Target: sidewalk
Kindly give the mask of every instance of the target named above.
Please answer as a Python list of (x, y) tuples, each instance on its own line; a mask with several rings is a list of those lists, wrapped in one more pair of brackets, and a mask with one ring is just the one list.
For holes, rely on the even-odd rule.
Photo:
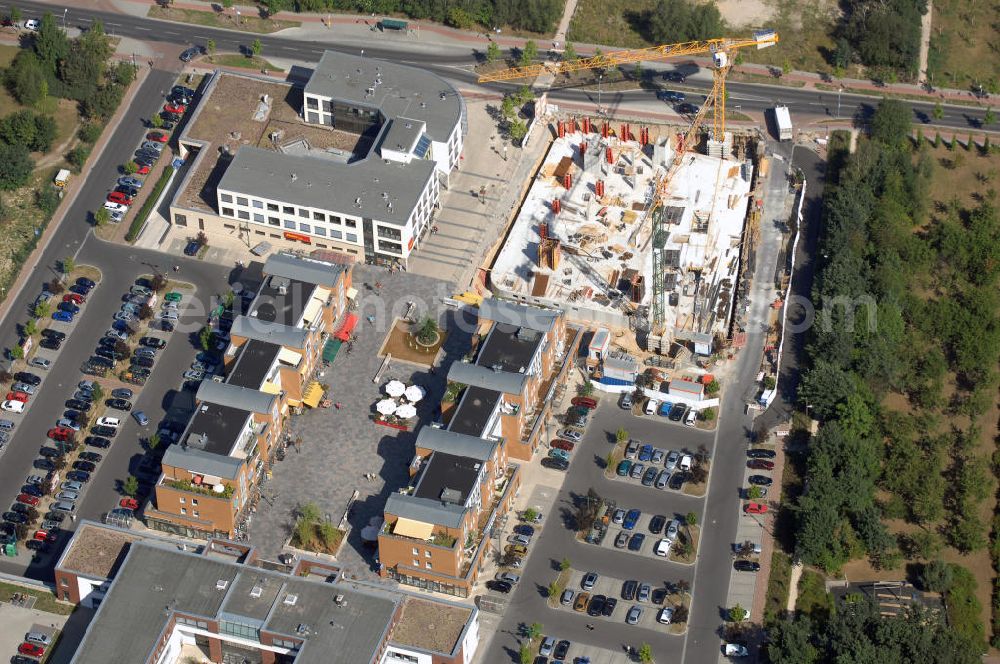
[[(302, 27), (274, 33), (279, 36), (291, 36), (296, 32), (308, 32), (302, 37), (325, 42), (342, 41), (345, 35), (338, 27), (348, 26), (357, 27), (357, 38), (371, 40), (371, 26), (379, 20), (379, 15), (363, 16), (352, 14), (314, 14), (283, 11), (273, 15), (277, 19), (300, 22)], [(805, 88), (812, 89), (818, 84), (836, 85), (880, 95), (889, 93), (912, 95), (925, 98), (929, 101), (975, 101), (970, 91), (940, 88), (930, 92), (915, 84), (896, 83), (880, 86), (869, 80), (841, 78), (827, 81), (819, 74), (804, 72), (792, 72), (775, 79), (775, 84), (785, 81), (802, 82)], [(489, 41), (495, 41), (503, 48), (521, 48), (529, 39), (461, 30), (422, 20), (407, 20), (419, 43), (453, 47), (458, 46), (479, 45), (484, 50)], [(111, 5), (118, 11), (134, 15), (143, 15), (148, 7), (153, 4), (152, 0), (103, 0), (102, 4)], [(577, 0), (567, 0), (566, 9), (552, 40), (564, 47), (564, 39)], [(212, 3), (190, 0), (182, 0), (171, 3), (173, 8), (205, 11), (211, 11)], [(770, 65), (745, 64), (735, 68), (734, 72), (762, 76), (770, 76)], [(606, 52), (617, 47), (605, 45), (573, 43), (577, 53), (582, 56), (591, 55), (598, 47)], [(711, 57), (672, 61), (677, 64), (693, 64), (706, 69), (711, 66)], [(256, 14), (258, 8), (247, 6), (235, 6), (232, 10), (251, 15)], [(545, 36), (539, 36), (533, 41), (540, 42), (543, 52), (549, 39)]]

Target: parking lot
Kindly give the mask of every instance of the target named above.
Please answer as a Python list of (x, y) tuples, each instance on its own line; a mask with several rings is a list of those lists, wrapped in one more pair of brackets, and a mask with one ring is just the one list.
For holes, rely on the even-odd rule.
[[(596, 620), (616, 623), (625, 622), (631, 626), (672, 634), (683, 629), (683, 625), (670, 625), (670, 617), (679, 604), (680, 595), (675, 594), (677, 589), (660, 580), (627, 579), (601, 575), (591, 584), (582, 583), (590, 572), (571, 569), (566, 589), (559, 600), (559, 610), (573, 612), (586, 617), (592, 626)], [(641, 614), (634, 624), (625, 621), (632, 607), (638, 607)], [(665, 608), (669, 610), (665, 615), (661, 610)]]
[[(685, 538), (683, 522), (683, 515), (661, 513), (655, 514), (640, 513), (634, 527), (628, 528), (627, 518), (616, 522), (613, 515), (608, 527), (607, 535), (595, 546), (637, 556), (658, 560), (664, 564), (684, 564), (674, 559), (674, 545), (680, 537)], [(613, 508), (613, 514), (626, 513), (631, 509), (627, 505)], [(669, 534), (667, 531), (671, 524), (675, 526)], [(657, 527), (652, 526), (653, 520), (657, 521)]]
[[(622, 480), (605, 473), (606, 456), (616, 448), (616, 432), (623, 427), (629, 438), (664, 450), (664, 463), (667, 450), (694, 455), (701, 447), (710, 456), (714, 453), (715, 433), (671, 422), (667, 418), (639, 416), (618, 407), (616, 396), (596, 394), (600, 405), (590, 414), (583, 438), (574, 448), (566, 474), (555, 475), (564, 481), (546, 522), (548, 526), (534, 537), (521, 579), (510, 596), (509, 605), (519, 607), (505, 615), (499, 629), (516, 631), (519, 623), (541, 622), (547, 633), (558, 635), (585, 649), (651, 643), (657, 661), (678, 661), (684, 641), (670, 631), (684, 629), (680, 624), (669, 628), (656, 622), (658, 606), (651, 602), (639, 602), (643, 610), (638, 625), (626, 625), (627, 607), (637, 602), (621, 600), (622, 582), (631, 579), (651, 584), (651, 589), (686, 587), (693, 580), (695, 565), (674, 562), (654, 554), (652, 549), (662, 536), (650, 532), (649, 525), (655, 515), (682, 520), (689, 513), (702, 517), (705, 499), (681, 491), (642, 486), (640, 480)], [(586, 543), (577, 537), (574, 517), (590, 490), (617, 507), (641, 511), (631, 532), (645, 535), (638, 552), (615, 548), (615, 540), (623, 525), (613, 524), (600, 546)], [(580, 590), (579, 579), (584, 571), (596, 572), (605, 585), (598, 585), (599, 593), (616, 597), (618, 605), (609, 617), (593, 617), (565, 606), (551, 607), (544, 591), (558, 576), (559, 561), (568, 559), (574, 572), (567, 589)], [(502, 655), (490, 653), (485, 661), (498, 663), (506, 661)], [(690, 603), (699, 601), (696, 589)]]

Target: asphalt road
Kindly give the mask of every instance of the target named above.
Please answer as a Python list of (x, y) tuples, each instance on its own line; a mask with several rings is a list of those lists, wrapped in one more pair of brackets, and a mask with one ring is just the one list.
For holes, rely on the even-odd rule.
[[(621, 507), (640, 509), (644, 515), (661, 514), (669, 517), (680, 516), (692, 511), (702, 517), (704, 499), (643, 486), (636, 480), (625, 482), (604, 477), (603, 462), (613, 446), (614, 433), (621, 426), (629, 431), (630, 437), (666, 450), (673, 449), (695, 452), (701, 444), (712, 450), (714, 435), (659, 418), (633, 416), (619, 409), (613, 396), (605, 395), (576, 451), (552, 510), (545, 518), (544, 527), (537, 537), (519, 583), (512, 595), (491, 650), (484, 661), (488, 664), (509, 664), (518, 647), (516, 637), (519, 623), (541, 622), (545, 633), (576, 643), (615, 650), (627, 645), (651, 644), (659, 661), (679, 661), (685, 638), (625, 624), (625, 602), (616, 610), (617, 622), (598, 621), (596, 630), (588, 631), (585, 624), (594, 621), (583, 614), (548, 608), (545, 590), (558, 574), (555, 567), (564, 557), (569, 558), (573, 568), (584, 572), (595, 571), (603, 576), (621, 579), (635, 579), (660, 585), (681, 580), (692, 582), (694, 567), (579, 542), (570, 527), (576, 504), (592, 488)], [(647, 533), (646, 552), (653, 545)]]
[[(112, 13), (74, 7), (69, 10), (68, 25), (86, 28), (93, 20), (102, 20), (107, 32), (146, 41), (176, 44), (183, 47), (194, 43), (203, 45), (211, 38), (219, 51), (240, 51), (256, 38), (260, 39), (265, 56), (316, 63), (325, 50), (356, 54), (363, 48), (365, 56), (415, 65), (438, 74), (464, 88), (480, 88), (472, 68), (483, 55), (483, 49), (461, 45), (450, 46), (410, 42), (379, 41), (378, 37), (362, 40), (338, 34), (336, 42), (309, 41), (274, 35), (260, 35), (199, 26), (193, 26), (124, 14)], [(729, 109), (759, 114), (779, 102), (788, 105), (797, 127), (819, 120), (869, 118), (877, 105), (880, 96), (816, 91), (785, 86), (728, 81)], [(942, 119), (931, 121), (935, 105), (931, 102), (910, 102), (915, 123), (965, 130), (981, 130), (985, 110), (962, 106), (944, 105)], [(693, 64), (644, 63), (647, 69), (658, 71), (678, 70), (689, 79), (680, 89), (705, 93), (712, 88), (711, 72)], [(651, 91), (637, 90), (618, 93), (605, 92), (601, 97), (602, 106), (612, 109), (639, 104), (663, 109)], [(550, 90), (549, 101), (590, 102), (597, 106), (597, 92), (572, 88)], [(58, 14), (59, 6), (27, 0), (16, 4), (27, 18), (39, 18), (46, 10)], [(512, 84), (497, 85), (481, 88), (496, 91), (520, 87)], [(8, 11), (10, 3), (0, 2), (0, 11)]]
[[(61, 258), (76, 254), (76, 263), (94, 265), (102, 271), (103, 279), (78, 316), (75, 329), (68, 338), (2, 456), (0, 467), (0, 508), (10, 504), (27, 475), (32, 474), (31, 465), (46, 438), (46, 431), (54, 424), (82, 376), (78, 367), (93, 352), (97, 341), (109, 327), (123, 294), (136, 277), (158, 269), (196, 286), (195, 308), (182, 315), (182, 322), (158, 361), (150, 380), (138, 396), (134, 408), (144, 410), (151, 419), (150, 433), (172, 404), (185, 405), (187, 400), (173, 392), (181, 383), (180, 374), (197, 351), (187, 334), (197, 330), (207, 308), (206, 298), (225, 290), (225, 285), (237, 276), (232, 268), (101, 241), (90, 232), (89, 213), (100, 206), (118, 175), (118, 167), (128, 159), (146, 129), (141, 124), (162, 102), (161, 91), (171, 87), (177, 72), (154, 70), (147, 78), (99, 159), (86, 175), (86, 181), (39, 261), (26, 273), (25, 286), (0, 324), (0, 344), (7, 349), (17, 341), (17, 325), (27, 320), (29, 308), (44, 284), (57, 274), (56, 267)], [(77, 508), (79, 518), (98, 519), (118, 501), (117, 483), (126, 478), (141, 454), (138, 425), (129, 418), (100, 464)], [(59, 550), (28, 568), (10, 560), (0, 559), (0, 571), (42, 579), (51, 578), (51, 565)], [(176, 274), (169, 271), (174, 263), (182, 267)]]

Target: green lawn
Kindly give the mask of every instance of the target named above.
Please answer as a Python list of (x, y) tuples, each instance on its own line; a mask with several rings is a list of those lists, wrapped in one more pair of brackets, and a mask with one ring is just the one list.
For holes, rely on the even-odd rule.
[(934, 0), (931, 33), (931, 46), (928, 58), (929, 77), (935, 85), (964, 89), (968, 89), (974, 84), (981, 84), (993, 93), (1000, 93), (1000, 78), (998, 74), (997, 55), (1000, 49), (1000, 2), (980, 0)]
[(231, 10), (223, 12), (207, 11), (151, 6), (148, 13), (148, 17), (192, 24), (243, 31), (262, 34), (272, 33), (289, 28), (301, 26), (301, 22), (275, 19), (263, 19), (255, 16), (241, 15), (239, 25), (235, 21), (235, 13)]
[(790, 589), (791, 557), (781, 551), (775, 550), (772, 555), (763, 620), (765, 625), (780, 619), (784, 617)]
[(796, 604), (796, 611), (814, 616), (819, 619), (825, 618), (833, 608), (833, 600), (831, 595), (826, 592), (824, 576), (816, 571), (808, 570), (803, 570), (798, 587), (798, 596)]
[(250, 68), (258, 70), (266, 69), (269, 72), (283, 72), (283, 69), (260, 57), (249, 58), (240, 54), (218, 54), (208, 58), (211, 63), (222, 66)]
[(45, 590), (35, 590), (16, 585), (0, 582), (0, 602), (5, 603), (9, 601), (13, 594), (18, 592), (31, 595), (37, 598), (33, 608), (44, 612), (62, 615), (68, 615), (72, 613), (75, 607), (71, 605), (58, 602), (53, 594)]

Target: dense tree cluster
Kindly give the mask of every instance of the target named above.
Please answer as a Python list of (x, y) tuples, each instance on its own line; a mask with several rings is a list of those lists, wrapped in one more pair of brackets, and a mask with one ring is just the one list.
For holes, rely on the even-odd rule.
[(928, 664), (971, 664), (981, 661), (981, 648), (976, 640), (948, 628), (939, 616), (916, 608), (896, 617), (882, 617), (875, 606), (867, 600), (857, 597), (845, 603), (821, 624), (805, 615), (774, 623), (769, 629), (768, 653), (771, 664), (902, 664), (913, 662)]
[[(796, 552), (805, 562), (835, 571), (847, 560), (868, 554), (875, 565), (895, 566), (899, 556), (895, 539), (887, 533), (881, 517), (890, 516), (925, 525), (949, 518), (944, 533), (949, 544), (964, 552), (985, 547), (988, 528), (977, 515), (979, 505), (990, 493), (992, 478), (986, 460), (974, 452), (979, 432), (975, 423), (995, 394), (1000, 346), (1000, 216), (990, 196), (982, 196), (970, 210), (956, 204), (942, 207), (929, 220), (927, 194), (934, 164), (926, 144), (914, 151), (909, 138), (909, 110), (898, 101), (883, 101), (873, 118), (871, 140), (861, 140), (855, 154), (848, 156), (844, 143), (831, 142), (830, 171), (824, 195), (823, 226), (813, 298), (819, 312), (807, 348), (809, 367), (804, 374), (798, 397), (824, 423), (809, 451), (805, 491), (794, 508), (797, 529)], [(891, 391), (907, 395), (915, 406), (913, 416), (881, 407), (882, 396)], [(943, 428), (940, 414), (968, 416), (973, 423), (965, 430)], [(957, 377), (959, 391), (945, 402), (942, 388), (950, 371)], [(934, 549), (936, 533), (912, 543), (923, 550)], [(888, 503), (880, 505), (874, 498), (877, 487), (892, 493)]]
[(294, 7), (295, 11), (310, 12), (341, 11), (383, 15), (402, 14), (414, 19), (427, 19), (465, 29), (478, 26), (490, 29), (499, 26), (509, 26), (516, 29), (544, 33), (552, 31), (561, 17), (564, 4), (561, 0), (295, 0)]
[(32, 48), (21, 50), (5, 74), (7, 86), (20, 103), (32, 107), (50, 95), (79, 101), (83, 112), (89, 118), (106, 118), (116, 109), (126, 87), (134, 79), (134, 72), (129, 64), (110, 66), (109, 59), (113, 50), (100, 22), (95, 22), (90, 29), (71, 40), (58, 25), (51, 13), (45, 13), (33, 38)]
[(918, 70), (922, 15), (927, 12), (927, 0), (845, 0), (841, 4), (845, 11), (845, 19), (840, 31), (841, 37), (835, 57), (839, 66), (844, 66), (855, 58), (866, 66), (888, 68), (915, 75)]
[(658, 0), (657, 4), (646, 16), (646, 37), (653, 43), (664, 44), (719, 37), (723, 36), (723, 24), (721, 15), (715, 3), (695, 2), (691, 0)]

